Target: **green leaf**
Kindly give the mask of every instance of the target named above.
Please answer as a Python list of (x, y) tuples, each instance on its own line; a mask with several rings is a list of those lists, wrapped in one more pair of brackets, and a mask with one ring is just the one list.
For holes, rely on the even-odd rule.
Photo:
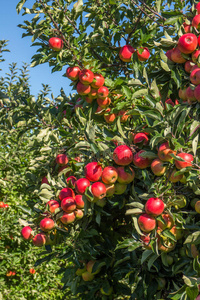
[(199, 134), (193, 139), (192, 144), (192, 149), (195, 156), (196, 154), (197, 149), (198, 145), (199, 139)]
[(126, 86), (122, 86), (122, 90), (123, 94), (128, 98), (126, 99), (131, 99), (132, 97), (132, 92), (130, 88)]
[(132, 209), (128, 209), (125, 214), (126, 215), (139, 214), (143, 212), (143, 210), (139, 208), (136, 208)]

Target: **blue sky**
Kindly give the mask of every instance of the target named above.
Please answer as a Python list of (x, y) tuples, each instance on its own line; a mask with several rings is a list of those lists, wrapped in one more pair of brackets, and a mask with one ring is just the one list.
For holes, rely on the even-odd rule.
[[(35, 53), (37, 49), (36, 47), (31, 47), (31, 37), (21, 37), (24, 31), (16, 26), (21, 23), (26, 19), (26, 16), (22, 16), (22, 10), (19, 16), (16, 11), (16, 5), (18, 2), (18, 0), (3, 0), (1, 4), (0, 33), (0, 40), (9, 40), (7, 48), (11, 51), (9, 52), (4, 52), (3, 56), (6, 61), (0, 64), (0, 68), (3, 71), (0, 71), (0, 76), (4, 76), (6, 72), (9, 72), (9, 63), (15, 62), (19, 68), (21, 67), (23, 62), (30, 64), (31, 62), (31, 58)], [(69, 86), (70, 80), (61, 76), (65, 73), (65, 69), (59, 72), (51, 73), (51, 69), (47, 64), (43, 64), (33, 68), (29, 68), (31, 89), (31, 94), (36, 95), (42, 88), (42, 83), (50, 85), (54, 96), (57, 96), (60, 92), (60, 88), (62, 87), (68, 96), (71, 91), (71, 87)]]

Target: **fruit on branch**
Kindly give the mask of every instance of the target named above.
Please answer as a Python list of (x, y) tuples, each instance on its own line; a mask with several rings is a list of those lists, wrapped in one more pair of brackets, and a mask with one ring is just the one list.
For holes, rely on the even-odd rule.
[(107, 97), (103, 99), (99, 98), (97, 98), (97, 102), (98, 104), (101, 108), (105, 108), (111, 104), (111, 99), (108, 97)]
[(75, 194), (73, 190), (72, 189), (67, 187), (68, 188), (63, 188), (60, 192), (59, 194), (59, 198), (61, 201), (65, 198), (70, 197), (75, 198)]
[(171, 233), (175, 236), (176, 240), (178, 240), (182, 238), (183, 236), (183, 229), (179, 228), (178, 229), (176, 225), (174, 225), (170, 230)]
[(196, 9), (198, 14), (200, 14), (200, 2), (198, 2), (195, 7), (195, 9)]
[(158, 152), (158, 156), (160, 160), (167, 162), (169, 162), (173, 160), (172, 156), (169, 154), (174, 154), (175, 156), (176, 152), (176, 151), (171, 150), (169, 146), (169, 143), (167, 142), (162, 143), (159, 147)]
[(88, 93), (87, 98), (86, 96), (84, 100), (89, 104), (91, 104), (92, 103), (94, 99), (89, 96), (89, 95)]
[(164, 202), (161, 199), (152, 197), (148, 199), (145, 205), (145, 209), (146, 213), (151, 215), (155, 217), (158, 216), (163, 213), (165, 206)]
[[(178, 41), (178, 46), (177, 46), (180, 51), (185, 54), (189, 54), (196, 50), (198, 43), (197, 36), (195, 34), (191, 33), (186, 33), (181, 36)], [(192, 26), (194, 26), (193, 24), (192, 22)]]
[(45, 205), (49, 207), (49, 211), (52, 213), (54, 213), (56, 209), (60, 207), (60, 205), (58, 201), (54, 200), (50, 200), (46, 203), (47, 204)]
[(106, 86), (102, 86), (97, 90), (97, 94), (98, 98), (102, 99), (106, 99), (104, 98), (108, 97), (109, 93), (109, 91), (107, 87)]
[(127, 115), (127, 111), (123, 110), (121, 110), (118, 114), (119, 117), (120, 115), (120, 119), (121, 123), (125, 123), (128, 119), (130, 116), (131, 115)]
[(194, 65), (193, 61), (189, 60), (190, 61), (186, 61), (184, 67), (184, 68), (187, 73), (191, 73), (192, 68)]
[(149, 140), (147, 135), (145, 133), (141, 132), (139, 133), (133, 134), (133, 142), (134, 144), (143, 143), (145, 145), (149, 144), (148, 143), (148, 139)]
[(183, 101), (187, 101), (186, 90), (186, 88), (182, 89), (179, 89), (179, 93), (178, 91), (179, 96)]
[(130, 164), (133, 160), (133, 154), (131, 148), (126, 145), (120, 145), (116, 147), (113, 153), (113, 159), (117, 165), (124, 166), (126, 166)]
[(87, 271), (83, 273), (82, 274), (82, 279), (85, 281), (92, 281), (94, 278), (94, 274), (91, 273)]
[(139, 49), (137, 51), (137, 56), (139, 61), (144, 61), (148, 60), (148, 59), (150, 56), (150, 52), (148, 48), (146, 47), (142, 48), (144, 47), (139, 47)]
[(158, 220), (157, 222), (157, 226), (162, 230), (164, 230), (168, 228), (169, 229), (171, 229), (174, 224), (173, 217), (171, 215), (167, 214), (162, 214), (161, 217), (162, 215), (163, 222)]
[(172, 61), (171, 55), (173, 51), (173, 49), (168, 50), (165, 54), (166, 55), (168, 59)]
[(156, 160), (155, 158), (151, 164), (151, 169), (154, 174), (154, 175), (158, 176), (162, 176), (166, 171), (166, 167), (163, 162), (164, 161), (162, 161), (158, 158), (156, 158)]
[(194, 95), (195, 101), (196, 99), (199, 103), (200, 101), (200, 84), (196, 86), (194, 90)]
[(186, 59), (182, 56), (182, 52), (178, 49), (178, 47), (174, 48), (173, 49), (173, 50), (171, 54), (171, 60), (174, 62), (179, 64), (187, 62), (186, 61)]
[(68, 213), (69, 213), (75, 210), (76, 208), (76, 203), (74, 199), (75, 198), (69, 197), (65, 198), (61, 201), (61, 207), (63, 210), (64, 211)]
[(8, 208), (9, 206), (9, 205), (5, 203), (4, 206), (4, 208)]
[(186, 91), (186, 95), (187, 99), (191, 101), (191, 102), (195, 102), (196, 100), (196, 98), (194, 94), (194, 90), (193, 90), (189, 87), (191, 86), (187, 87)]
[(196, 85), (200, 84), (200, 68), (197, 68), (191, 72), (190, 76), (190, 80), (192, 84)]
[(148, 233), (152, 231), (156, 226), (156, 221), (154, 217), (146, 213), (142, 214), (141, 214), (138, 219), (138, 224), (141, 230), (144, 232)]
[(183, 195), (176, 195), (176, 199), (174, 203), (175, 209), (177, 207), (178, 208), (182, 208), (186, 206), (187, 202), (186, 197)]
[(70, 213), (63, 213), (63, 215), (60, 219), (61, 222), (65, 225), (66, 225), (70, 224), (74, 222), (76, 218), (76, 215), (74, 211)]
[(175, 173), (179, 170), (174, 169), (176, 170), (173, 170), (169, 178), (170, 181), (174, 183), (178, 182), (179, 181), (183, 178), (183, 174), (180, 174), (175, 176)]
[(118, 179), (116, 180), (120, 183), (124, 184), (128, 184), (132, 182), (134, 180), (135, 174), (134, 170), (130, 167), (118, 167), (117, 169), (118, 175)]
[(110, 184), (115, 183), (118, 177), (118, 172), (116, 168), (112, 166), (108, 166), (104, 168), (102, 174), (102, 181), (106, 184)]
[(90, 181), (86, 178), (82, 178), (78, 179), (75, 183), (75, 189), (77, 193), (83, 195), (85, 192), (88, 186), (89, 187), (90, 185)]
[(85, 208), (84, 207), (84, 201), (82, 195), (76, 195), (75, 198), (76, 207), (79, 209)]
[(105, 185), (101, 182), (96, 182), (92, 184), (91, 187), (91, 191), (93, 195), (95, 200), (101, 199), (105, 197), (106, 197), (106, 189)]
[(176, 243), (168, 240), (165, 240), (164, 243), (166, 245), (163, 245), (161, 240), (162, 239), (158, 238), (158, 250), (162, 251), (160, 252), (165, 252), (167, 253), (173, 250), (174, 250), (174, 249), (176, 245)]
[(82, 219), (84, 215), (84, 212), (80, 209), (76, 209), (75, 212), (76, 219)]
[(75, 81), (79, 78), (80, 68), (77, 66), (73, 66), (75, 67), (68, 67), (66, 71), (66, 77), (73, 81)]
[(49, 184), (48, 180), (45, 175), (42, 179), (41, 184)]
[(200, 27), (200, 14), (197, 14), (199, 15), (194, 16), (192, 20), (192, 26), (195, 27), (198, 31)]
[(44, 245), (45, 245), (46, 241), (46, 237), (45, 234), (41, 233), (38, 233), (33, 239), (32, 241), (35, 246), (40, 247)]
[(56, 51), (58, 51), (62, 50), (62, 49), (64, 45), (63, 40), (61, 38), (57, 37), (52, 37), (51, 39), (50, 37), (48, 44), (49, 42), (49, 46), (52, 50)]
[(67, 165), (68, 161), (68, 158), (66, 154), (58, 154), (56, 157), (56, 163), (59, 165), (63, 166)]
[(185, 22), (184, 21), (183, 25), (185, 32), (186, 33), (190, 33), (191, 31), (191, 25), (189, 25)]
[(91, 90), (91, 86), (90, 85), (86, 85), (82, 83), (79, 81), (76, 87), (77, 91), (77, 93), (80, 95), (84, 95), (82, 96), (89, 94)]
[(149, 234), (145, 235), (141, 235), (140, 238), (141, 239), (143, 243), (143, 247), (145, 247), (147, 249), (151, 249), (152, 248), (150, 244), (151, 239)]
[(40, 223), (40, 228), (42, 231), (47, 232), (54, 228), (55, 224), (53, 220), (49, 218), (45, 218), (41, 220)]
[(106, 197), (112, 197), (115, 193), (115, 184), (105, 184), (106, 190)]
[(192, 155), (188, 153), (179, 153), (177, 156), (185, 160), (183, 161), (181, 161), (175, 160), (175, 165), (177, 169), (180, 169), (192, 166), (192, 163), (194, 159), (193, 155)]
[(196, 212), (200, 214), (200, 201), (196, 201), (195, 206), (196, 207), (194, 207)]
[(200, 54), (200, 50), (197, 50), (193, 52), (192, 55), (192, 60), (194, 63), (198, 63), (198, 58)]
[(104, 113), (104, 118), (105, 120), (108, 124), (113, 123), (116, 117), (117, 116), (113, 113), (110, 113), (111, 109), (112, 108), (107, 108), (105, 112)]
[(122, 184), (122, 183), (117, 182), (113, 185), (115, 186), (115, 190), (114, 194), (121, 195), (121, 194), (125, 193), (127, 186), (126, 184)]
[(75, 184), (75, 181), (76, 183), (77, 179), (75, 176), (71, 176), (67, 178), (66, 181), (67, 185), (69, 186), (73, 186), (74, 188)]
[(166, 108), (166, 104), (169, 104), (174, 107), (175, 105), (175, 104), (170, 98), (166, 100), (165, 101), (165, 110)]
[(134, 165), (140, 169), (144, 169), (150, 166), (151, 162), (151, 160), (150, 159), (146, 157), (146, 158), (141, 156), (141, 154), (146, 152), (145, 150), (141, 150), (135, 154), (133, 158), (133, 161)]
[(98, 89), (103, 86), (105, 81), (104, 77), (100, 74), (96, 73), (94, 73), (94, 78), (91, 84), (92, 87), (96, 89)]
[(1, 201), (0, 204), (0, 208), (3, 208), (8, 207), (8, 204), (5, 204), (5, 203)]
[(120, 48), (119, 55), (120, 59), (124, 62), (130, 62), (131, 60), (131, 58), (133, 54), (135, 51), (135, 50), (132, 46), (128, 45), (124, 45), (124, 46)]
[(90, 98), (95, 99), (97, 98), (97, 92), (98, 90), (94, 88), (91, 88), (91, 89), (87, 96)]
[(94, 272), (92, 272), (93, 267), (96, 262), (95, 260), (91, 260), (87, 262), (89, 263), (86, 264), (86, 268), (88, 272), (93, 274), (94, 275), (98, 274), (100, 272), (101, 268), (99, 268)]
[(79, 80), (82, 84), (86, 85), (91, 84), (94, 78), (94, 75), (92, 71), (88, 69), (84, 69), (80, 71), (79, 74)]
[(32, 231), (33, 231), (31, 227), (27, 226), (26, 226), (22, 228), (21, 233), (22, 237), (26, 240), (31, 240), (33, 238)]
[(102, 169), (101, 165), (97, 162), (91, 162), (87, 164), (84, 168), (85, 178), (86, 178), (90, 181), (94, 182), (99, 180), (101, 177), (102, 173)]

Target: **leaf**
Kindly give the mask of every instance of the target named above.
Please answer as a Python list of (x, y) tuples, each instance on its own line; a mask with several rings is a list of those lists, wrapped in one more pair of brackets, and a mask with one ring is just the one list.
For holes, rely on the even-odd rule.
[(27, 0), (20, 0), (17, 5), (16, 8), (18, 14), (19, 14), (23, 6)]
[(128, 98), (126, 99), (131, 99), (132, 97), (132, 93), (131, 89), (126, 86), (122, 86), (122, 90), (123, 94)]
[(121, 121), (119, 117), (117, 120), (117, 124), (118, 130), (121, 135), (125, 140), (126, 138), (126, 137), (121, 126)]
[(82, 0), (78, 0), (74, 5), (73, 7), (76, 12), (77, 13), (82, 11), (83, 3), (83, 1)]
[[(122, 242), (118, 242), (120, 243), (116, 246), (116, 250), (118, 249), (131, 248), (133, 249), (134, 247), (134, 250), (139, 247), (141, 246), (141, 242), (137, 241), (136, 242), (133, 238), (131, 239), (127, 239)], [(133, 251), (132, 249), (131, 251)]]
[(157, 154), (153, 153), (155, 152), (147, 151), (145, 151), (139, 154), (140, 157), (152, 159), (157, 158)]
[(137, 202), (132, 202), (125, 205), (135, 207), (142, 209), (143, 211), (144, 207), (144, 204)]
[(195, 156), (196, 154), (197, 149), (199, 138), (199, 134), (193, 139), (192, 144), (192, 149)]
[(136, 209), (128, 209), (125, 214), (126, 215), (139, 214), (143, 212), (143, 210), (139, 208), (134, 208)]
[(136, 230), (140, 235), (144, 235), (144, 234), (140, 229), (138, 224), (138, 220), (137, 217), (132, 217), (132, 218), (134, 225), (134, 226)]
[(153, 254), (153, 256), (149, 259), (148, 264), (148, 266), (149, 272), (153, 264), (159, 256), (157, 254)]
[(153, 255), (153, 254), (152, 250), (145, 250), (142, 255), (141, 262), (142, 265), (149, 257)]
[(148, 94), (148, 89), (141, 89), (137, 91), (132, 94), (132, 98), (135, 99), (133, 98), (138, 98), (142, 96), (146, 96), (144, 95)]

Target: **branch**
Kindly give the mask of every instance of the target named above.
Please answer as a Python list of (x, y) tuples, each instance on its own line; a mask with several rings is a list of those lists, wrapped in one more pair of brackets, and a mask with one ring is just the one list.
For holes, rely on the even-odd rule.
[(145, 7), (151, 11), (154, 15), (163, 20), (166, 21), (166, 18), (165, 18), (160, 15), (155, 11), (145, 4), (143, 1), (139, 0)]

